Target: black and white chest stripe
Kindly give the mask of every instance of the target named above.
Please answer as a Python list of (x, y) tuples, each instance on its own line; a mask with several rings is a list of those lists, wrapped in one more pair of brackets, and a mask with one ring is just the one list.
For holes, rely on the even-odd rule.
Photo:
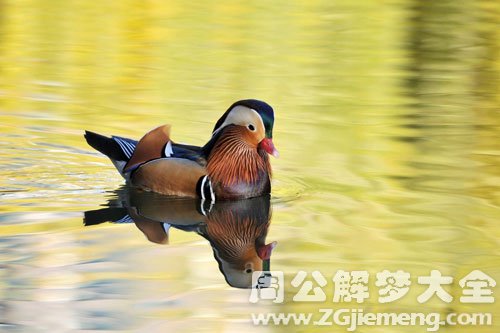
[(199, 197), (203, 200), (208, 200), (215, 203), (216, 199), (215, 194), (213, 189), (212, 184), (208, 176), (209, 175), (206, 175), (201, 177), (200, 178), (197, 183), (196, 187), (196, 191)]

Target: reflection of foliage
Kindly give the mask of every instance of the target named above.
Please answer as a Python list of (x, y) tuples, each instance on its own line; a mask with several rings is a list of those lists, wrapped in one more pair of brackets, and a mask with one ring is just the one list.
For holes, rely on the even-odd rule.
[[(413, 99), (413, 110), (406, 125), (418, 132), (409, 142), (415, 142), (419, 150), (425, 153), (440, 156), (441, 162), (430, 160), (426, 163), (412, 161), (418, 169), (427, 166), (428, 172), (421, 171), (420, 180), (414, 179), (413, 184), (426, 182), (425, 188), (435, 188), (436, 180), (450, 179), (442, 191), (470, 191), (482, 197), (493, 199), (494, 187), (475, 176), (480, 172), (472, 160), (476, 160), (485, 166), (482, 171), (488, 173), (494, 171), (487, 165), (498, 164), (498, 158), (481, 152), (498, 150), (500, 146), (497, 139), (499, 123), (498, 113), (500, 84), (498, 20), (500, 16), (500, 5), (487, 1), (414, 1), (408, 47), (411, 74), (408, 80), (408, 93)], [(443, 168), (449, 169), (446, 173), (442, 172)]]

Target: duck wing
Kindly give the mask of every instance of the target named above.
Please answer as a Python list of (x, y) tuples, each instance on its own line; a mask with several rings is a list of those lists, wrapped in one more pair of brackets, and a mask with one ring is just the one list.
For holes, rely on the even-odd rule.
[(155, 159), (172, 157), (182, 159), (187, 159), (196, 162), (202, 166), (206, 166), (206, 161), (202, 152), (201, 147), (175, 143), (170, 138), (170, 125), (164, 125), (154, 129), (143, 136), (136, 146), (130, 159), (125, 166), (124, 170), (127, 172), (132, 171), (142, 164)]

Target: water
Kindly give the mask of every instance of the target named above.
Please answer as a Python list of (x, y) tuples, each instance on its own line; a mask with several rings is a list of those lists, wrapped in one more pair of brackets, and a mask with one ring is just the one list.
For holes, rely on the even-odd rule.
[[(7, 332), (108, 331), (181, 332), (308, 331), (345, 332), (345, 326), (253, 326), (249, 317), (252, 312), (316, 312), (321, 308), (360, 308), (367, 312), (492, 312), (494, 316), (493, 326), (446, 327), (447, 331), (497, 332), (499, 307), (495, 304), (464, 304), (458, 300), (463, 293), (457, 281), (477, 268), (500, 282), (498, 239), (500, 159), (499, 130), (500, 77), (499, 36), (500, 4), (494, 0), (425, 2), (411, 1), (373, 2), (369, 1), (257, 2), (250, 3), (204, 2), (189, 6), (180, 1), (127, 3), (6, 1), (1, 3), (0, 40), (0, 259), (0, 327)], [(249, 303), (249, 290), (229, 287), (209, 241), (194, 230), (169, 229), (168, 244), (162, 234), (155, 244), (133, 223), (83, 225), (84, 212), (123, 206), (123, 182), (108, 160), (85, 145), (83, 130), (138, 138), (156, 125), (172, 123), (174, 140), (202, 145), (208, 138), (214, 123), (231, 103), (242, 98), (258, 98), (269, 102), (276, 110), (274, 137), (282, 158), (273, 160), (272, 218), (265, 242), (278, 242), (271, 256), (271, 269), (284, 271), (288, 283), (299, 270), (322, 272), (327, 281), (327, 302), (311, 303), (292, 301), (299, 288), (286, 287), (284, 304)], [(367, 270), (370, 274), (370, 298), (363, 303), (333, 303), (333, 275), (339, 270)], [(407, 297), (382, 305), (377, 300), (376, 273), (385, 270), (411, 272), (412, 284)], [(449, 304), (435, 297), (422, 305), (415, 300), (426, 288), (417, 283), (418, 276), (429, 275), (434, 268), (456, 280), (445, 288), (455, 299)], [(361, 327), (360, 332), (425, 332), (425, 327)]]

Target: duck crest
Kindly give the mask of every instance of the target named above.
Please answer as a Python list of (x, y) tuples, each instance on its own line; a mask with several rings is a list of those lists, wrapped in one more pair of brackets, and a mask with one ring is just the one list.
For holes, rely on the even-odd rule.
[(267, 154), (256, 146), (243, 139), (246, 134), (246, 130), (234, 126), (230, 126), (222, 132), (218, 139), (214, 144), (207, 159), (207, 168), (208, 174), (213, 183), (222, 185), (224, 187), (230, 187), (242, 184), (254, 185), (263, 181), (267, 182), (271, 174), (271, 168)]

